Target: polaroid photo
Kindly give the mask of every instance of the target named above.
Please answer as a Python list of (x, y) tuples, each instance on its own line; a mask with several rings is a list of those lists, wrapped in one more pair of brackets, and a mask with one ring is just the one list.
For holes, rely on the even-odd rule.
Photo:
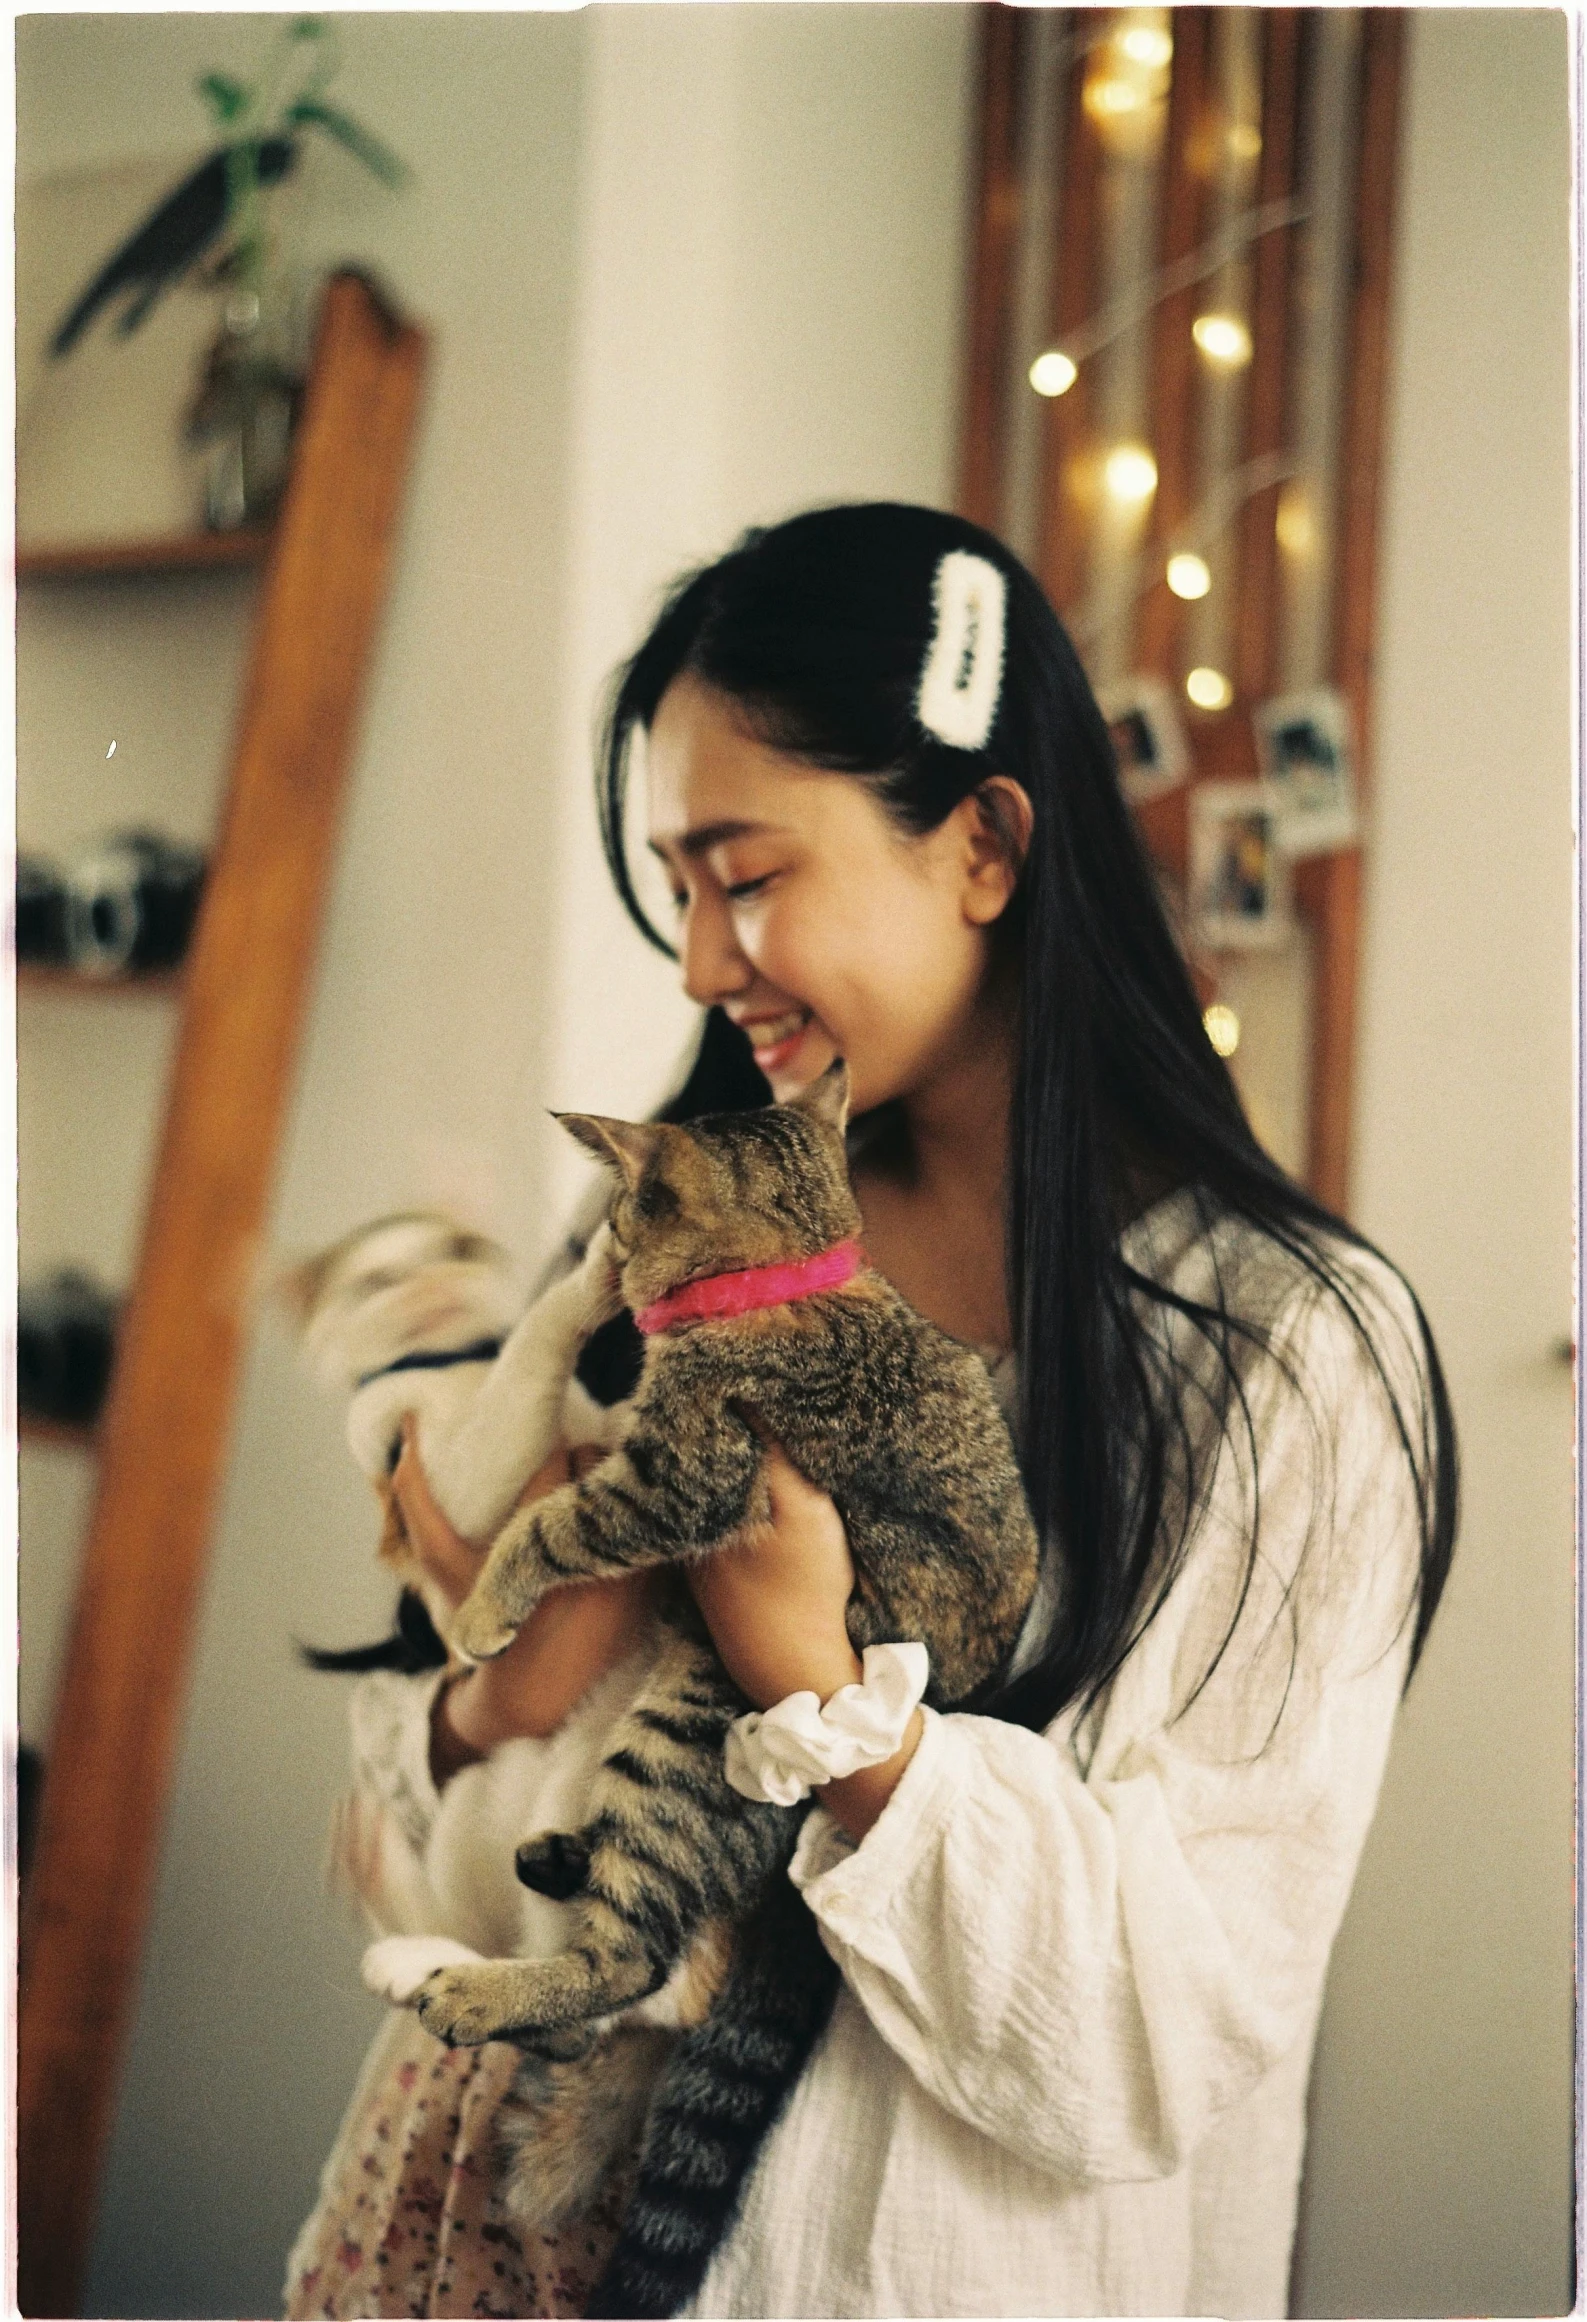
[(1276, 791), (1280, 801), (1279, 846), (1292, 859), (1355, 845), (1359, 835), (1348, 705), (1335, 688), (1321, 687), (1269, 700), (1255, 708), (1253, 721), (1260, 772)]
[(1116, 753), (1124, 795), (1134, 803), (1172, 790), (1187, 778), (1191, 756), (1173, 692), (1161, 678), (1140, 674), (1103, 691), (1098, 697)]
[(1201, 784), (1191, 794), (1189, 923), (1193, 947), (1203, 951), (1280, 948), (1288, 939), (1292, 924), (1288, 860), (1278, 841), (1282, 806), (1275, 785), (1262, 782)]

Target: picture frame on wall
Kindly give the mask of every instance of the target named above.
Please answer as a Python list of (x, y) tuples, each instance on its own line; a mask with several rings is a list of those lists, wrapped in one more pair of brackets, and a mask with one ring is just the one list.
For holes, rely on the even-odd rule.
[(1319, 687), (1274, 698), (1258, 705), (1252, 716), (1261, 777), (1274, 788), (1280, 803), (1279, 845), (1292, 860), (1355, 845), (1360, 835), (1348, 705), (1337, 688)]
[(1190, 836), (1189, 921), (1192, 945), (1200, 951), (1279, 949), (1287, 942), (1293, 925), (1288, 858), (1280, 842), (1282, 804), (1275, 787), (1264, 781), (1202, 784), (1191, 793)]
[(1124, 795), (1134, 804), (1156, 797), (1181, 785), (1190, 771), (1190, 750), (1172, 690), (1161, 678), (1143, 673), (1101, 690), (1098, 697), (1115, 751)]

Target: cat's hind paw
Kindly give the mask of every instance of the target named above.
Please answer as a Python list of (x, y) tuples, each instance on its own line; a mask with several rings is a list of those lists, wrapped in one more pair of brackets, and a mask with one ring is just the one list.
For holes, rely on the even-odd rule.
[(477, 2046), (530, 2025), (525, 2011), (525, 1974), (521, 1962), (507, 1960), (487, 1961), (470, 1954), (464, 1963), (442, 1967), (425, 1980), (415, 1994), (414, 2004), (424, 2029), (448, 2045)]
[(398, 2005), (410, 2004), (420, 1988), (437, 1970), (481, 1962), (482, 1955), (456, 1940), (440, 1935), (386, 1936), (367, 1947), (361, 1963), (361, 1978), (368, 1989)]
[(591, 1849), (588, 1841), (577, 1833), (549, 1832), (537, 1834), (516, 1849), (515, 1864), (517, 1878), (529, 1889), (556, 1901), (566, 1901), (583, 1890), (589, 1869)]

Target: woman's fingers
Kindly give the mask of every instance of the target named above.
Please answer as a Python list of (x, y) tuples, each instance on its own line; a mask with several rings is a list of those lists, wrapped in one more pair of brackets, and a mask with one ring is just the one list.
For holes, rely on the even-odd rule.
[(484, 1550), (462, 1539), (436, 1502), (418, 1455), (414, 1416), (410, 1413), (403, 1418), (401, 1451), (390, 1482), (409, 1544), (427, 1577), (441, 1589), (454, 1607), (467, 1595), (484, 1559)]
[[(437, 1502), (418, 1454), (415, 1416), (409, 1412), (402, 1421), (402, 1448), (392, 1478), (392, 1488), (410, 1546), (428, 1577), (441, 1587), (455, 1606), (469, 1593), (484, 1561), (488, 1543), (470, 1542), (457, 1532)], [(521, 1492), (519, 1506), (545, 1495), (596, 1464), (604, 1454), (596, 1447), (584, 1446), (570, 1454), (560, 1448), (544, 1462)]]
[(844, 1613), (855, 1577), (842, 1520), (831, 1498), (798, 1472), (779, 1444), (768, 1444), (764, 1472), (771, 1503), (771, 1520), (687, 1567), (687, 1578), (726, 1668), (748, 1698), (765, 1708), (794, 1690), (814, 1689), (823, 1699), (861, 1673), (848, 1637)]

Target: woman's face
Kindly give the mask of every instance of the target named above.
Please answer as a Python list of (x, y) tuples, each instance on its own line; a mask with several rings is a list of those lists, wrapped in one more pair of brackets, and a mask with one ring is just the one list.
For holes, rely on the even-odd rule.
[(901, 831), (864, 782), (810, 767), (748, 736), (727, 699), (685, 674), (664, 695), (649, 735), (649, 844), (668, 870), (678, 911), (677, 937), (685, 987), (700, 1004), (719, 1004), (747, 1033), (777, 1099), (787, 1100), (841, 1055), (848, 1062), (853, 1110), (919, 1094), (939, 1074), (963, 1064), (986, 1039), (992, 925), (1011, 895), (1015, 874), (979, 801), (967, 799), (936, 830), (920, 838)]

